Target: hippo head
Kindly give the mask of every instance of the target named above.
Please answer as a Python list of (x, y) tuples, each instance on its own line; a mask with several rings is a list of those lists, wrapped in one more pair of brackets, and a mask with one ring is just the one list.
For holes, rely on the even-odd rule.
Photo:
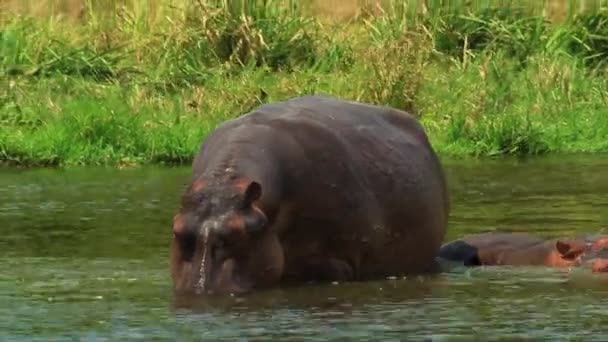
[(208, 184), (200, 180), (194, 182), (182, 197), (181, 208), (174, 218), (171, 254), (171, 270), (175, 291), (179, 293), (209, 294), (242, 293), (277, 281), (282, 271), (283, 256), (276, 235), (269, 233), (268, 220), (265, 214), (256, 204), (262, 195), (262, 186), (257, 182), (242, 178), (237, 178), (227, 182)]
[(597, 273), (604, 273), (608, 272), (608, 259), (606, 258), (600, 258), (594, 260), (591, 265), (592, 272)]
[(601, 237), (595, 239), (592, 243), (591, 251), (590, 255), (592, 272), (597, 273), (604, 273), (608, 272), (608, 237)]
[(589, 239), (557, 240), (555, 247), (562, 260), (568, 260), (580, 265), (590, 265), (592, 272), (608, 272), (608, 237), (597, 237)]

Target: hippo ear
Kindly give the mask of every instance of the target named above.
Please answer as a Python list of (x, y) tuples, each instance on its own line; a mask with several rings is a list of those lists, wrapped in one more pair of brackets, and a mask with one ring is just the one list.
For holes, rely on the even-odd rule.
[(255, 206), (251, 206), (251, 204), (260, 198), (262, 194), (262, 190), (261, 186), (258, 182), (252, 181), (246, 186), (244, 197), (244, 202), (245, 206), (252, 209), (249, 213), (244, 216), (245, 224), (246, 231), (253, 234), (261, 232), (267, 224), (267, 218), (263, 211), (259, 208)]
[(557, 240), (555, 246), (557, 250), (564, 259), (568, 259), (570, 260), (575, 259), (584, 253), (586, 249), (586, 245), (583, 241), (561, 240)]
[(245, 196), (244, 201), (246, 205), (249, 205), (260, 198), (262, 194), (262, 190), (261, 185), (257, 182), (254, 181), (250, 182), (245, 191)]

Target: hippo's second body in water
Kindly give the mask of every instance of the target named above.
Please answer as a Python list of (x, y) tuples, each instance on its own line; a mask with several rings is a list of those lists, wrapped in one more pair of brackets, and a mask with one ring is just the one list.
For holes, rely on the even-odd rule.
[(207, 138), (193, 163), (193, 174), (190, 185), (183, 196), (181, 208), (174, 218), (171, 268), (174, 287), (177, 293), (241, 293), (256, 288), (272, 287), (282, 282), (333, 281), (361, 280), (439, 271), (436, 256), (446, 231), (449, 203), (443, 171), (422, 127), (415, 119), (403, 111), (322, 96), (306, 96), (275, 104), (264, 105), (241, 117), (224, 123)]
[(552, 267), (570, 267), (590, 264), (593, 272), (608, 272), (608, 236), (601, 236), (579, 237), (564, 239), (545, 239), (526, 233), (483, 233), (473, 235), (447, 243), (442, 246), (439, 253), (440, 260), (472, 267), (476, 266), (523, 265), (542, 265)]

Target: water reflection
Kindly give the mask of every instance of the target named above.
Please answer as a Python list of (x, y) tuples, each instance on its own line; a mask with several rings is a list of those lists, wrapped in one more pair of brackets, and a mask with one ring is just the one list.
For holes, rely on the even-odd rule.
[(253, 311), (270, 309), (280, 306), (286, 306), (292, 308), (316, 310), (331, 310), (339, 307), (343, 311), (347, 308), (352, 309), (379, 302), (387, 303), (421, 299), (425, 297), (432, 297), (433, 292), (446, 285), (445, 279), (439, 275), (431, 277), (414, 277), (410, 279), (388, 279), (384, 281), (376, 281), (356, 283), (307, 284), (263, 291), (248, 295), (196, 298), (192, 296), (174, 296), (173, 309), (177, 311), (198, 312), (208, 312), (216, 310), (220, 312), (235, 311)]
[[(399, 279), (361, 283), (310, 285), (265, 291), (248, 296), (199, 299), (172, 297), (168, 268), (168, 254), (171, 220), (189, 173), (189, 168), (141, 168), (126, 170), (88, 168), (73, 170), (0, 170), (0, 340), (140, 339), (177, 340), (251, 339), (286, 338), (318, 340), (337, 339), (371, 339), (392, 340), (459, 337), (494, 338), (576, 338), (605, 340), (605, 299), (608, 292), (608, 274), (594, 275), (582, 270), (565, 271), (540, 268), (494, 268), (454, 271), (434, 277)], [(492, 230), (534, 232), (547, 236), (561, 236), (576, 233), (599, 233), (608, 226), (608, 158), (594, 157), (557, 157), (528, 160), (474, 160), (446, 162), (453, 203), (449, 240), (467, 233)]]

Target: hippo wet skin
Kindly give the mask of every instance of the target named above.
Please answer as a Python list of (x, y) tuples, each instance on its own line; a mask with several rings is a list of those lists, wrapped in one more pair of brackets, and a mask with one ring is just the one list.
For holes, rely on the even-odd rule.
[(389, 108), (342, 100), (325, 96), (306, 96), (260, 107), (245, 115), (224, 123), (207, 137), (193, 163), (192, 179), (182, 198), (181, 208), (174, 218), (171, 266), (174, 287), (177, 293), (241, 293), (285, 283), (299, 283), (313, 281), (352, 281), (439, 271), (436, 255), (446, 232), (449, 204), (443, 169), (420, 124), (405, 112)]
[(533, 265), (556, 267), (572, 267), (584, 265), (590, 265), (593, 272), (608, 272), (608, 236), (595, 236), (552, 239), (546, 239), (526, 233), (496, 233), (492, 232), (472, 235), (442, 245), (439, 252), (439, 259), (452, 264), (456, 262), (468, 267), (483, 266), (495, 266), (508, 265), (512, 266)]
[(193, 163), (192, 179), (182, 198), (181, 208), (174, 218), (171, 254), (171, 272), (176, 293), (238, 293), (275, 286), (283, 282), (334, 281), (362, 280), (438, 271), (436, 255), (446, 232), (449, 204), (443, 170), (420, 124), (407, 113), (394, 109), (341, 100), (324, 96), (308, 96), (262, 106), (239, 118), (224, 123), (207, 137)]

